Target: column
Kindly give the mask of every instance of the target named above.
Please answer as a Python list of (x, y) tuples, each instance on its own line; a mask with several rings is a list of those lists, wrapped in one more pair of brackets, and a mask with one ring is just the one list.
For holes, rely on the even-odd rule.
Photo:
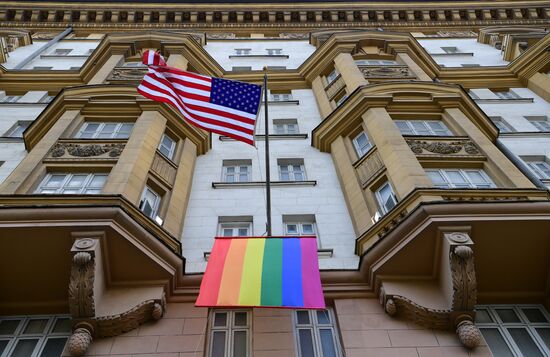
[(327, 117), (333, 110), (331, 105), (326, 94), (324, 85), (320, 76), (317, 76), (312, 82), (312, 89), (316, 98), (318, 106), (320, 113), (323, 118)]
[(336, 56), (334, 62), (337, 70), (346, 84), (347, 89), (347, 93), (352, 93), (357, 87), (368, 84), (368, 81), (364, 77), (362, 73), (359, 69), (350, 53), (341, 53)]
[(178, 165), (178, 168), (171, 195), (163, 227), (176, 237), (181, 237), (184, 219), (186, 214), (186, 210), (190, 194), (197, 151), (196, 145), (190, 139), (183, 139), (183, 147)]
[(14, 194), (27, 193), (43, 172), (43, 168), (42, 161), (44, 158), (73, 121), (79, 116), (79, 110), (67, 110), (61, 116), (34, 147), (33, 146), (29, 153), (6, 179), (0, 186), (0, 193), (5, 194)]
[(159, 113), (155, 111), (145, 111), (140, 116), (135, 123), (130, 137), (117, 163), (112, 170), (104, 187), (103, 193), (110, 194), (122, 194), (131, 202), (137, 205), (141, 196), (146, 180), (158, 146), (165, 128), (166, 119)]
[(188, 62), (188, 61), (183, 55), (179, 54), (170, 54), (167, 60), (167, 65), (173, 67), (183, 70), (187, 70)]
[(123, 60), (124, 56), (120, 54), (118, 55), (111, 55), (109, 59), (104, 63), (96, 74), (92, 78), (88, 83), (90, 85), (99, 84), (103, 84), (109, 75), (118, 64)]
[(347, 205), (356, 235), (359, 236), (363, 233), (370, 227), (371, 223), (370, 217), (372, 216), (369, 211), (361, 186), (345, 144), (343, 137), (339, 136), (331, 145), (331, 152), (333, 161)]
[(388, 177), (399, 198), (403, 198), (413, 190), (420, 187), (432, 187), (433, 185), (431, 181), (420, 164), (415, 155), (411, 150), (400, 132), (385, 108), (369, 108), (362, 118), (370, 139), (377, 149), (386, 168)]
[(461, 127), (470, 138), (479, 148), (482, 153), (487, 156), (488, 160), (485, 166), (490, 176), (494, 176), (502, 178), (514, 187), (527, 188), (531, 188), (535, 187), (531, 182), (494, 144), (459, 108), (448, 108), (443, 112), (446, 118), (457, 126)]
[(532, 77), (528, 79), (528, 88), (535, 92), (539, 96), (543, 98), (548, 102), (550, 102), (550, 76), (543, 73), (537, 72)]
[(408, 66), (410, 70), (414, 73), (417, 78), (422, 81), (427, 81), (432, 82), (432, 78), (428, 76), (424, 70), (406, 53), (398, 53), (396, 56), (399, 60)]

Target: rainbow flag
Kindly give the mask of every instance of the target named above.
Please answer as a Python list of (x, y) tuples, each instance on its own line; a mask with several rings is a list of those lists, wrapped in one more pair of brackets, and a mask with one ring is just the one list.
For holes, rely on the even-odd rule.
[(196, 306), (209, 307), (276, 307), (321, 309), (325, 307), (318, 265), (316, 237), (236, 237), (230, 238), (216, 237), (215, 241), (201, 285)]

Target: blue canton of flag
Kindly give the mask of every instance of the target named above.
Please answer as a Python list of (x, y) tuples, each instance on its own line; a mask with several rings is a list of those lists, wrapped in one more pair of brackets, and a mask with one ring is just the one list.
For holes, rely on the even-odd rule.
[(257, 85), (234, 81), (217, 78), (212, 78), (210, 102), (216, 104), (252, 114), (256, 115), (261, 96), (261, 87)]

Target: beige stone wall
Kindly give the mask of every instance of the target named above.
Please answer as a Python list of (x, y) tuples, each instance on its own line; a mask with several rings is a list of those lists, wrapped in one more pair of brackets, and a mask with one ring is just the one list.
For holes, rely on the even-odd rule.
[(342, 342), (346, 357), (363, 357), (367, 356), (378, 357), (462, 357), (489, 357), (493, 355), (485, 345), (472, 350), (462, 347), (454, 331), (443, 331), (426, 329), (407, 321), (387, 315), (383, 310), (377, 299), (346, 299), (335, 301), (335, 309), (342, 338)]

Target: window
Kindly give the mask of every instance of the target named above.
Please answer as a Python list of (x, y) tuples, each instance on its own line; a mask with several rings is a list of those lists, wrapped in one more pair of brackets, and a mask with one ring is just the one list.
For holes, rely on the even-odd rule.
[(234, 66), (233, 68), (232, 66), (232, 71), (251, 71), (252, 69), (252, 67), (250, 66)]
[(235, 52), (237, 56), (241, 56), (250, 55), (251, 49), (247, 48), (238, 48), (240, 49), (235, 49)]
[(441, 48), (445, 53), (449, 54), (453, 54), (460, 53), (460, 52), (457, 47), (441, 47)]
[(398, 65), (397, 61), (391, 60), (355, 60), (355, 63), (360, 66), (362, 65), (367, 66), (383, 66)]
[(498, 116), (493, 116), (488, 118), (495, 124), (495, 126), (499, 129), (500, 133), (509, 133), (514, 131), (514, 130), (511, 126), (506, 123), (502, 117)]
[(48, 173), (34, 193), (49, 194), (100, 194), (103, 187), (106, 181), (108, 174), (103, 173), (99, 174), (85, 173)]
[(76, 137), (79, 138), (107, 139), (126, 139), (130, 136), (134, 123), (113, 123), (91, 122), (86, 122), (82, 127), (78, 133)]
[(480, 330), (490, 350), (495, 356), (516, 357), (528, 356), (530, 357), (550, 355), (550, 319), (546, 310), (542, 306), (536, 305), (493, 305), (489, 306), (483, 305), (476, 307), (476, 325)]
[(334, 70), (328, 74), (326, 78), (327, 78), (328, 85), (329, 84), (331, 84), (339, 75), (338, 71), (336, 69), (332, 69)]
[(335, 320), (330, 309), (324, 310), (297, 310), (294, 312), (295, 334), (298, 346), (298, 357), (332, 357), (341, 356), (340, 345), (338, 339), (338, 334), (336, 328)]
[(539, 131), (544, 132), (550, 132), (550, 123), (547, 116), (526, 116), (525, 118), (530, 121), (530, 123), (536, 127)]
[(280, 181), (303, 181), (306, 179), (304, 163), (304, 159), (277, 159), (279, 170), (279, 177)]
[(282, 55), (282, 49), (266, 49), (266, 50), (268, 54), (268, 56)]
[(372, 147), (372, 145), (369, 140), (365, 132), (362, 132), (354, 138), (353, 141), (354, 146), (358, 156), (361, 157), (365, 155)]
[(0, 103), (14, 103), (18, 102), (21, 98), (21, 96), (5, 96), (0, 99)]
[(24, 131), (29, 127), (32, 122), (33, 121), (18, 121), (5, 135), (5, 136), (13, 138), (22, 138), (23, 136)]
[(299, 132), (297, 121), (297, 119), (277, 119), (273, 120), (275, 134), (286, 135), (298, 134)]
[(536, 175), (538, 177), (541, 179), (550, 179), (550, 164), (545, 161), (526, 161), (526, 163), (529, 167)]
[(342, 94), (338, 95), (335, 99), (336, 106), (338, 107), (347, 99), (348, 95), (347, 93), (343, 92)]
[(176, 144), (176, 142), (166, 134), (163, 134), (163, 135), (158, 148), (161, 153), (170, 160), (172, 160), (174, 155)]
[(223, 160), (223, 174), (222, 181), (227, 183), (236, 182), (251, 182), (251, 160)]
[(510, 91), (493, 91), (494, 94), (500, 99), (506, 100), (515, 99), (521, 99), (521, 97), (513, 91), (509, 90)]
[(36, 70), (50, 70), (54, 67), (50, 66), (35, 66), (31, 69)]
[(59, 48), (61, 49), (55, 49), (53, 55), (60, 56), (67, 56), (71, 51), (72, 53), (72, 49), (63, 49)]
[(381, 209), (382, 214), (385, 214), (391, 210), (397, 203), (397, 199), (389, 183), (390, 182), (386, 182), (377, 189), (375, 193), (378, 202)]
[(220, 217), (219, 230), (219, 236), (228, 237), (242, 237), (251, 236), (252, 232), (252, 217), (237, 217), (239, 218), (231, 217)]
[(294, 236), (309, 236), (316, 235), (315, 215), (283, 215), (283, 219), (284, 231), (285, 235)]
[(251, 335), (251, 313), (247, 310), (219, 310), (215, 309), (211, 311), (210, 318), (209, 349), (209, 357), (246, 357), (250, 355)]
[(284, 93), (280, 94), (271, 94), (271, 100), (279, 102), (280, 101), (290, 101), (294, 98), (292, 98), (292, 94), (288, 93)]
[(140, 202), (139, 208), (143, 213), (149, 217), (154, 219), (160, 224), (162, 224), (162, 220), (157, 216), (160, 205), (161, 195), (156, 192), (148, 186), (146, 186), (142, 194)]
[(480, 169), (428, 169), (426, 172), (436, 187), (441, 188), (495, 188), (494, 184), (484, 171)]
[(427, 121), (417, 120), (395, 120), (395, 123), (400, 131), (402, 135), (410, 135), (433, 136), (454, 136), (451, 132), (442, 121), (438, 120)]
[(67, 341), (72, 332), (72, 322), (69, 316), (11, 316), (0, 318), (0, 355), (7, 357), (26, 356), (32, 357), (43, 356), (53, 356), (57, 357), (61, 356)]
[(267, 69), (270, 70), (286, 70), (286, 66), (267, 66)]

